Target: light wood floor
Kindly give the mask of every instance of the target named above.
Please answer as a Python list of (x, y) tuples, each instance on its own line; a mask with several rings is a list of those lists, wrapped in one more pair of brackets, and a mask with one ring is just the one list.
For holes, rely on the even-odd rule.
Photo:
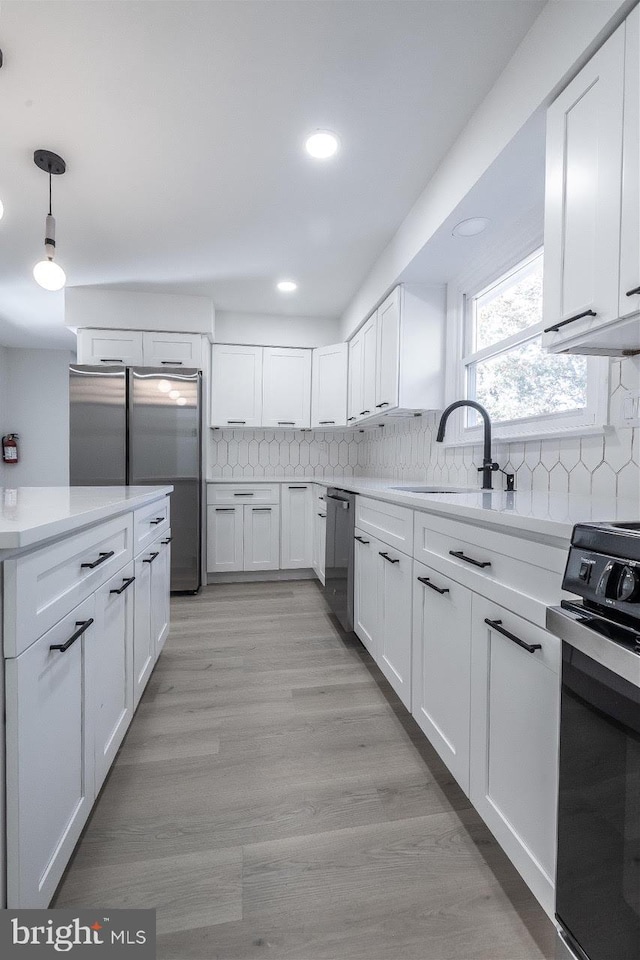
[(326, 612), (320, 590), (313, 581), (209, 586), (198, 597), (173, 600), (171, 635), (56, 898), (54, 906), (157, 907), (159, 960), (247, 960), (260, 957), (291, 960), (550, 960), (554, 955), (553, 927), (358, 641), (341, 633)]

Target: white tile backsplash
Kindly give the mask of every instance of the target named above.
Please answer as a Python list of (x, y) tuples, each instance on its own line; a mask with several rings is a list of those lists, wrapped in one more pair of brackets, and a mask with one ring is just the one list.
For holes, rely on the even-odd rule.
[(330, 476), (352, 477), (364, 470), (364, 449), (366, 435), (357, 431), (342, 432), (251, 430), (210, 430), (208, 440), (208, 478), (231, 477), (250, 477), (289, 476), (293, 477)]

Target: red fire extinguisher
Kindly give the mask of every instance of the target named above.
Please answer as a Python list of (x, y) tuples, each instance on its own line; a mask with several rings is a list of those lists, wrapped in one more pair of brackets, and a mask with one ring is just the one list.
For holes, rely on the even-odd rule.
[(19, 452), (17, 442), (19, 438), (17, 434), (9, 434), (2, 437), (2, 458), (5, 463), (19, 463)]

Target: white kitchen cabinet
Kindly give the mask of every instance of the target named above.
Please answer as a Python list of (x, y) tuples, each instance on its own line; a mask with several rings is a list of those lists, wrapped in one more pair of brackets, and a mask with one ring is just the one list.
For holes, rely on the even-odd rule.
[(349, 344), (349, 387), (348, 424), (365, 419), (375, 412), (376, 376), (377, 322), (377, 317), (375, 313), (364, 325)]
[(377, 664), (407, 709), (411, 711), (412, 621), (412, 560), (404, 554), (382, 543), (378, 543), (377, 581), (378, 607)]
[(360, 412), (363, 408), (363, 331), (361, 330), (349, 341), (348, 348), (348, 391), (347, 424), (353, 424), (360, 418)]
[(638, 10), (620, 26), (551, 105), (547, 115), (547, 145), (545, 205), (544, 321), (543, 345), (553, 352), (612, 354), (640, 347), (640, 323), (618, 318), (640, 309), (640, 295), (626, 296), (627, 291), (639, 286), (638, 193), (638, 43), (637, 34)]
[(164, 366), (171, 367), (202, 368), (202, 339), (201, 335), (158, 332), (143, 332), (143, 365), (151, 367), (157, 367)]
[(470, 777), (470, 799), (547, 912), (553, 916), (554, 894), (560, 684), (560, 641), (547, 632), (484, 598), (474, 594), (472, 606), (471, 754)]
[(211, 395), (211, 425), (221, 427), (229, 426), (250, 427), (262, 426), (263, 360), (263, 347), (214, 344), (212, 350)]
[(326, 525), (326, 507), (316, 508), (314, 514), (314, 552), (313, 567), (320, 582), (325, 585)]
[(93, 731), (86, 723), (86, 667), (87, 645), (99, 641), (94, 595), (73, 610), (19, 656), (6, 662), (7, 866), (7, 905), (11, 908), (47, 907), (88, 816), (94, 797), (93, 764)]
[(379, 558), (378, 551), (384, 549), (383, 545), (370, 535), (356, 528), (355, 533), (354, 568), (354, 631), (375, 661), (378, 657), (377, 640), (379, 633), (378, 589), (378, 570)]
[(311, 374), (312, 356), (310, 350), (304, 349), (265, 347), (263, 353), (263, 394), (262, 425), (274, 428), (309, 428), (311, 421)]
[(399, 354), (400, 332), (400, 286), (394, 290), (378, 309), (377, 313), (376, 374), (375, 397), (375, 409), (383, 411), (396, 408), (398, 404), (399, 376), (400, 372)]
[(281, 500), (281, 524), (280, 567), (284, 569), (311, 568), (313, 548), (313, 497), (312, 484), (286, 483), (282, 485)]
[(98, 329), (79, 329), (77, 336), (77, 364), (94, 365), (143, 365), (143, 334), (139, 331)]
[(472, 594), (470, 590), (423, 564), (414, 562), (413, 603), (412, 714), (465, 793), (469, 794), (470, 728), (471, 624)]
[(137, 705), (147, 684), (155, 663), (155, 650), (152, 631), (151, 568), (148, 560), (149, 554), (144, 552), (134, 560), (134, 643), (133, 666), (133, 692), (134, 710)]
[(244, 561), (243, 556), (244, 505), (221, 507), (210, 504), (207, 509), (207, 570), (211, 573), (222, 573), (242, 570)]
[(317, 428), (346, 426), (347, 407), (348, 343), (341, 343), (314, 349), (312, 367), (312, 407), (311, 426)]
[(153, 561), (151, 572), (152, 631), (152, 638), (155, 660), (159, 656), (168, 635), (170, 626), (170, 588), (171, 566), (171, 531), (166, 535), (160, 536), (155, 543), (153, 550), (158, 552), (158, 556)]
[(253, 506), (245, 505), (244, 510), (243, 535), (243, 570), (248, 571), (262, 571), (279, 569), (280, 563), (280, 526), (279, 522), (280, 510), (279, 506)]
[[(95, 793), (99, 791), (133, 716), (134, 590), (134, 565), (132, 561), (96, 592), (96, 628), (85, 642), (87, 670), (87, 709), (90, 713), (93, 730), (93, 752)], [(163, 603), (163, 598), (157, 598), (157, 602)]]

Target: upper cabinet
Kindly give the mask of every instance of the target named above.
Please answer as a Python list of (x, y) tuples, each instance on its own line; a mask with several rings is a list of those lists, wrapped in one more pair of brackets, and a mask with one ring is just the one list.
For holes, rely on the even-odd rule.
[(547, 120), (545, 227), (544, 307), (545, 331), (542, 344), (553, 352), (593, 354), (615, 354), (640, 349), (640, 251), (638, 202), (640, 173), (638, 155), (639, 123), (638, 98), (640, 9), (636, 8), (549, 108)]
[(309, 428), (311, 415), (311, 351), (307, 349), (281, 348), (264, 347), (263, 352), (263, 397), (262, 424), (268, 427), (299, 428)]
[(439, 408), (443, 406), (445, 296), (444, 287), (430, 287), (422, 285), (403, 285), (395, 288), (349, 343), (349, 391), (348, 424), (390, 413), (399, 414)]
[(78, 330), (77, 341), (78, 364), (99, 365), (121, 364), (135, 366), (159, 367), (163, 366), (174, 367), (181, 366), (195, 368), (202, 368), (202, 336), (197, 334), (190, 334), (85, 328)]
[(221, 426), (257, 427), (262, 425), (263, 347), (215, 344), (212, 353), (211, 394), (211, 426)]
[(348, 343), (342, 343), (314, 349), (313, 353), (312, 380), (312, 408), (311, 423), (312, 427), (342, 427), (346, 425), (347, 411), (347, 389)]

